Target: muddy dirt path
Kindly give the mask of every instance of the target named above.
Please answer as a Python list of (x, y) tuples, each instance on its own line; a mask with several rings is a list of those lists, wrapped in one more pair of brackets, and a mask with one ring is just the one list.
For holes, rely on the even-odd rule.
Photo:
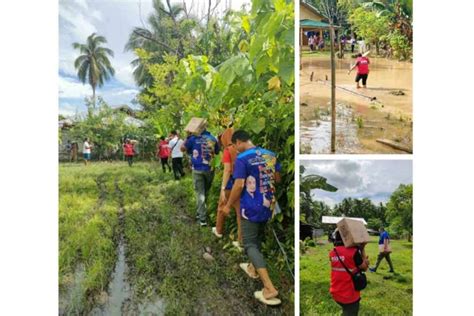
[[(355, 70), (349, 76), (347, 72), (353, 60), (347, 56), (341, 60), (337, 59), (336, 74), (336, 101), (342, 109), (348, 107), (352, 109), (354, 121), (358, 120), (363, 127), (359, 127), (357, 132), (360, 146), (346, 144), (342, 141), (337, 149), (337, 153), (405, 153), (375, 142), (379, 138), (387, 138), (401, 143), (410, 148), (412, 144), (412, 64), (407, 62), (400, 62), (383, 58), (370, 58), (371, 63), (367, 89), (356, 89), (354, 79), (356, 74)], [(328, 136), (324, 127), (328, 122), (324, 117), (320, 119), (317, 113), (321, 111), (328, 111), (330, 100), (330, 61), (327, 56), (303, 57), (303, 68), (300, 74), (300, 121), (302, 153), (327, 153), (326, 145)], [(337, 122), (338, 126), (342, 131), (335, 136), (344, 139), (350, 126)], [(322, 128), (315, 128), (315, 121), (320, 121)], [(310, 149), (306, 144), (312, 144)]]

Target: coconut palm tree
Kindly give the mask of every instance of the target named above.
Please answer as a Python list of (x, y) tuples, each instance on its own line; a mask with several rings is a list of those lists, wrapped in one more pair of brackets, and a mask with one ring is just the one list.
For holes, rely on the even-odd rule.
[(92, 33), (87, 39), (85, 44), (78, 43), (76, 42), (72, 44), (74, 49), (78, 49), (81, 54), (75, 61), (74, 64), (78, 76), (83, 84), (88, 83), (91, 87), (93, 92), (92, 99), (94, 108), (95, 108), (96, 92), (96, 87), (102, 87), (106, 81), (110, 79), (116, 73), (107, 56), (113, 57), (114, 55), (112, 50), (101, 45), (107, 43), (105, 37), (97, 35), (96, 33)]

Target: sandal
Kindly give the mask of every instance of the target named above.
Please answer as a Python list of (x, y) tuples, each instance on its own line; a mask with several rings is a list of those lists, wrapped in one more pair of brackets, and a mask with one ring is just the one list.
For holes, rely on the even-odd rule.
[(272, 306), (280, 305), (281, 304), (281, 300), (276, 297), (266, 299), (263, 294), (263, 289), (260, 291), (258, 291), (254, 292), (254, 297), (261, 302), (267, 305)]
[(253, 279), (257, 279), (260, 277), (257, 275), (252, 275), (248, 270), (248, 266), (249, 268), (250, 263), (242, 263), (239, 265), (242, 270), (251, 278)]

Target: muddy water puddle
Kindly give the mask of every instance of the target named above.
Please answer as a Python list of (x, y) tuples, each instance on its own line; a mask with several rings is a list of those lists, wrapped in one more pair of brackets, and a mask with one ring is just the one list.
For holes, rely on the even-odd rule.
[[(300, 132), (301, 152), (305, 154), (327, 154), (331, 153), (331, 118), (329, 113), (322, 113), (318, 115), (319, 119), (301, 122)], [(336, 119), (336, 152), (352, 153), (357, 152), (360, 148), (360, 144), (357, 135), (357, 128), (356, 124), (353, 120), (353, 112), (351, 108), (343, 104), (337, 104), (336, 109), (337, 116)]]
[[(397, 151), (375, 142), (377, 138), (385, 138), (395, 141), (402, 141), (406, 146), (411, 147), (412, 129), (411, 123), (412, 111), (412, 64), (408, 62), (402, 62), (381, 58), (369, 57), (371, 62), (368, 87), (356, 89), (354, 79), (356, 74), (355, 70), (348, 76), (348, 70), (354, 59), (347, 55), (343, 60), (336, 59), (336, 102), (348, 106), (352, 111), (351, 122), (338, 119), (336, 127), (336, 153), (400, 153)], [(330, 117), (317, 116), (318, 108), (327, 109), (330, 101), (331, 92), (330, 83), (330, 61), (328, 56), (304, 57), (302, 61), (303, 66), (300, 76), (300, 119), (301, 153), (328, 153), (330, 141)], [(364, 128), (359, 128), (355, 118), (363, 122)]]

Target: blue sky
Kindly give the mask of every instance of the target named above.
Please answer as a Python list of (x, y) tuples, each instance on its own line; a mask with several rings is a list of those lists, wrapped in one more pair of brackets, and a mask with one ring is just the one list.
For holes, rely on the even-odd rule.
[(369, 198), (375, 203), (381, 202), (386, 203), (394, 190), (401, 184), (412, 184), (412, 162), (407, 160), (305, 160), (301, 160), (301, 164), (306, 168), (305, 175), (310, 174), (316, 174), (327, 178), (328, 183), (338, 188), (338, 192), (328, 192), (318, 189), (312, 190), (311, 194), (313, 199), (323, 201), (332, 206), (341, 201), (346, 197), (359, 198)]
[[(152, 11), (152, 0), (59, 0), (59, 67), (58, 71), (59, 81), (59, 113), (65, 115), (72, 115), (85, 112), (84, 97), (93, 95), (89, 85), (83, 85), (77, 78), (73, 64), (79, 53), (72, 48), (72, 42), (78, 42), (85, 43), (87, 37), (94, 32), (106, 37), (108, 41), (107, 46), (114, 51), (115, 57), (110, 60), (116, 72), (115, 77), (96, 92), (111, 106), (118, 106), (124, 104), (132, 106), (131, 102), (139, 91), (134, 82), (132, 74), (133, 69), (130, 63), (134, 58), (133, 52), (124, 52), (124, 46), (133, 27), (142, 25)], [(199, 0), (185, 0), (187, 7), (199, 16), (205, 12), (207, 1)], [(222, 0), (216, 12), (217, 15), (227, 6), (237, 9), (249, 0)], [(171, 0), (172, 3), (182, 3), (184, 0)]]

